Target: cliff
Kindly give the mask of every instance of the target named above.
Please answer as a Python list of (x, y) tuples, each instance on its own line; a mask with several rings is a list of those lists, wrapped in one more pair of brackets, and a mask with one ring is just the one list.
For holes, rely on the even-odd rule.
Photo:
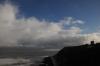
[(100, 66), (100, 43), (93, 44), (92, 41), (90, 45), (88, 44), (79, 46), (75, 46), (65, 47), (56, 54), (53, 56), (44, 58), (43, 62), (42, 60), (42, 65), (39, 66), (92, 66), (90, 65), (96, 66)]

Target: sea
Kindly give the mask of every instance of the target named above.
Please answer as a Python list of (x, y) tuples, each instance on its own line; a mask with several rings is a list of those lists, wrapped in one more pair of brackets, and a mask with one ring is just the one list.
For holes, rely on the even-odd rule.
[[(16, 56), (20, 54), (15, 54), (15, 55), (9, 54), (9, 53), (13, 53), (13, 52), (10, 52), (12, 50), (5, 52), (4, 49), (3, 52), (1, 50), (0, 55), (1, 57), (0, 57), (0, 66), (30, 66), (31, 64), (33, 64), (33, 66), (38, 66), (39, 63), (41, 63), (41, 62), (46, 57), (48, 57), (50, 54), (53, 55), (58, 52), (58, 50), (54, 50), (54, 49), (45, 49), (45, 50), (43, 50), (42, 52), (39, 50), (40, 52), (37, 51), (35, 52), (35, 51), (30, 53), (31, 54), (32, 53), (32, 57), (24, 57), (24, 56), (22, 57), (22, 56), (18, 56), (18, 57), (12, 57), (12, 56)], [(29, 51), (26, 51), (28, 53)], [(16, 52), (17, 53), (17, 51)], [(8, 52), (8, 54), (7, 53)], [(8, 56), (8, 55), (10, 55)], [(12, 56), (11, 56), (12, 55)], [(4, 57), (3, 57), (4, 56)], [(10, 57), (9, 57), (10, 56)]]

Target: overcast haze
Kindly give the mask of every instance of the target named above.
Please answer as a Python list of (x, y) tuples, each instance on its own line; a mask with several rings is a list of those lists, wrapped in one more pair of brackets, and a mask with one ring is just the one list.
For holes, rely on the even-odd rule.
[[(26, 8), (30, 8), (30, 6), (35, 6), (37, 5), (31, 2), (35, 2), (37, 0), (31, 1), (33, 0), (30, 0), (27, 2), (32, 4), (23, 5), (20, 5), (21, 3), (22, 2), (17, 1), (13, 0), (15, 1), (10, 0), (4, 1), (1, 0), (0, 7), (0, 46), (18, 46), (22, 44), (24, 44), (26, 46), (40, 47), (55, 48), (59, 47), (58, 48), (66, 46), (79, 45), (83, 44), (88, 43), (92, 40), (95, 40), (96, 42), (100, 42), (100, 29), (99, 31), (100, 26), (98, 24), (98, 26), (93, 26), (92, 29), (90, 27), (92, 26), (88, 19), (87, 21), (81, 18), (81, 17), (79, 18), (67, 15), (61, 16), (61, 18), (56, 17), (58, 15), (54, 14), (52, 15), (57, 15), (52, 18), (49, 17), (49, 18), (41, 17), (36, 17), (36, 15), (37, 14), (37, 16), (41, 16), (43, 15), (38, 15), (38, 13), (43, 12), (43, 10), (37, 11), (36, 13), (34, 16), (35, 11), (32, 10), (36, 10), (43, 7), (37, 6), (37, 9), (31, 7), (32, 11), (31, 13), (33, 13), (32, 15), (27, 15), (28, 13), (30, 14), (30, 12), (27, 11), (27, 13), (21, 10), (21, 7)], [(41, 6), (43, 5), (40, 3), (46, 2), (44, 3), (49, 4), (44, 0), (42, 1), (44, 2), (38, 2), (42, 5)], [(68, 8), (69, 7), (65, 6), (60, 13), (61, 15), (62, 13), (64, 8)], [(100, 21), (98, 21), (94, 23), (92, 20), (91, 24), (92, 22), (95, 25)], [(22, 4), (25, 1), (26, 4), (26, 0), (25, 0), (21, 0), (23, 1)], [(60, 0), (63, 2), (61, 3), (64, 3), (63, 1), (65, 1), (66, 0)], [(91, 18), (91, 20), (93, 16), (92, 15), (89, 19)], [(73, 0), (71, 0), (73, 5)], [(56, 8), (62, 8), (62, 4), (61, 7)], [(84, 10), (87, 14), (87, 9), (86, 11)], [(67, 10), (66, 13), (69, 13)], [(54, 17), (55, 18), (57, 19), (55, 21)], [(95, 0), (93, 1), (97, 1), (99, 0)], [(66, 2), (64, 2), (67, 4), (69, 4)], [(25, 6), (25, 7), (22, 6), (26, 5)], [(47, 12), (46, 11), (45, 16)], [(47, 15), (47, 17), (48, 17), (48, 13)], [(95, 2), (95, 4), (94, 7), (96, 4)], [(48, 0), (50, 1), (52, 0)], [(69, 0), (67, 1), (69, 2)], [(86, 0), (88, 1), (90, 0)], [(49, 8), (48, 6), (47, 8)], [(50, 8), (52, 8), (51, 6)], [(50, 7), (50, 4), (49, 5)], [(45, 9), (44, 10), (45, 12)]]

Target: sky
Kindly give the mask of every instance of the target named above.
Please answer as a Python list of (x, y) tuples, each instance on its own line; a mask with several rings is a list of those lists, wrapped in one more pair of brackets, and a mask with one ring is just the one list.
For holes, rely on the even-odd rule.
[[(18, 4), (21, 12), (27, 17), (34, 16), (40, 19), (44, 19), (52, 21), (57, 21), (63, 19), (65, 17), (71, 17), (82, 20), (85, 22), (85, 27), (84, 25), (85, 30), (87, 28), (90, 28), (85, 32), (92, 32), (97, 30), (100, 23), (99, 20), (100, 22), (100, 6), (99, 8), (100, 4), (100, 0), (16, 0), (18, 1), (14, 0), (12, 1), (17, 4)], [(88, 30), (92, 28), (94, 30)]]
[(87, 43), (88, 43), (92, 40), (94, 40), (96, 42), (100, 42), (100, 29), (99, 31), (100, 25), (100, 13), (99, 15), (100, 9), (100, 0), (0, 0), (0, 46), (20, 46), (22, 45), (27, 46), (47, 48), (58, 48), (66, 46), (81, 45)]

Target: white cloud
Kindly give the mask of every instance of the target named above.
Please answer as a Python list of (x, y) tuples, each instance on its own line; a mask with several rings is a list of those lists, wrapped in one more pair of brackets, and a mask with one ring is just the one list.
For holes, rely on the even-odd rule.
[(64, 24), (68, 25), (79, 24), (83, 24), (85, 23), (81, 20), (78, 20), (71, 17), (66, 17), (62, 20), (59, 21), (62, 22)]
[[(81, 25), (79, 24), (84, 24), (84, 22), (80, 20), (74, 19), (71, 17), (67, 17), (64, 19), (57, 22), (49, 22), (45, 20), (43, 20), (41, 21), (34, 17), (27, 18), (23, 18), (23, 17), (19, 19), (15, 18), (18, 16), (18, 12), (19, 12), (17, 7), (9, 3), (5, 3), (0, 5), (0, 46), (16, 46), (21, 45), (18, 43), (21, 43), (28, 46), (29, 45), (31, 45), (35, 47), (61, 47), (71, 45), (77, 45), (82, 44), (86, 41), (87, 42), (86, 38), (88, 37), (89, 40), (88, 41), (92, 40), (93, 39), (90, 39), (91, 35), (92, 35), (96, 36), (92, 38), (100, 39), (99, 38), (97, 34), (89, 34), (90, 35), (86, 36), (87, 34), (83, 35), (82, 33), (81, 35), (82, 29), (79, 27), (73, 26), (76, 24)], [(68, 25), (72, 25), (68, 28), (64, 29), (64, 24)]]
[(83, 36), (86, 38), (85, 43), (89, 43), (90, 40), (91, 42), (91, 40), (96, 42), (100, 42), (100, 33), (98, 32), (95, 33), (94, 31), (94, 33), (86, 34)]

